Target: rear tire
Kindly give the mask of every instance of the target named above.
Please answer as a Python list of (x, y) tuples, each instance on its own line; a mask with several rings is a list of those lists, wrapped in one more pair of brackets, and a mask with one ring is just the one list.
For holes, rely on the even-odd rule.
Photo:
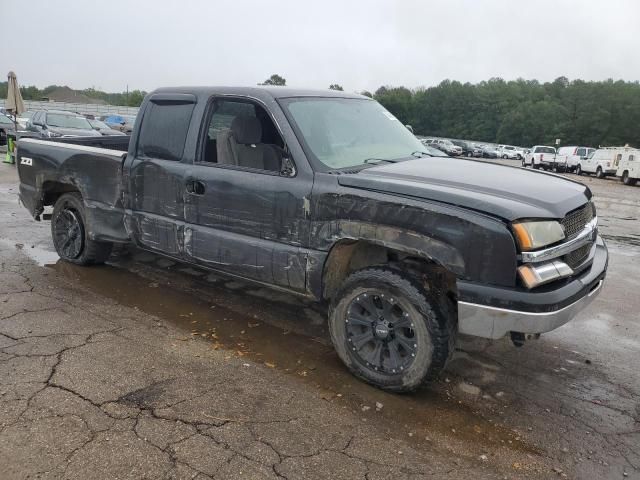
[(329, 328), (332, 341), (338, 355), (350, 371), (357, 377), (381, 389), (397, 392), (413, 391), (443, 370), (454, 350), (457, 323), (454, 309), (446, 296), (435, 297), (424, 290), (413, 278), (389, 268), (380, 267), (361, 270), (350, 275), (332, 301), (329, 312)]
[(605, 175), (601, 167), (599, 166), (598, 165), (596, 172), (596, 177), (600, 179), (606, 178), (605, 177)]
[(625, 170), (622, 175), (621, 180), (625, 185), (632, 186), (636, 185), (637, 181), (637, 179), (633, 179), (629, 177), (629, 172)]
[(90, 239), (86, 229), (86, 219), (85, 210), (81, 195), (77, 193), (67, 193), (58, 198), (55, 204), (51, 219), (51, 229), (54, 246), (60, 258), (68, 262), (80, 265), (102, 264), (108, 259), (112, 249), (112, 243), (98, 242)]

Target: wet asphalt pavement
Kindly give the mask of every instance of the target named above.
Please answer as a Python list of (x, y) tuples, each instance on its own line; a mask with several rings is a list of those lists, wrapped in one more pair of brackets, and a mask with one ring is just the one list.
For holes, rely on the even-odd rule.
[(610, 249), (610, 267), (602, 293), (590, 308), (569, 324), (517, 349), (506, 339), (495, 342), (460, 337), (454, 359), (440, 380), (411, 396), (384, 393), (355, 380), (341, 365), (329, 343), (322, 308), (285, 294), (241, 282), (141, 251), (117, 252), (108, 266), (83, 268), (59, 262), (51, 244), (48, 222), (34, 223), (18, 203), (15, 167), (0, 165), (0, 465), (8, 465), (9, 478), (141, 478), (227, 478), (490, 478), (640, 478), (640, 294), (640, 187), (626, 187), (617, 180), (570, 176), (588, 184), (594, 193), (602, 233)]

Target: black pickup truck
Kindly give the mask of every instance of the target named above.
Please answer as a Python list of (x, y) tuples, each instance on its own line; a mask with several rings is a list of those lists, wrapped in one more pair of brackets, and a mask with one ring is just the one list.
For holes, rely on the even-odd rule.
[(376, 386), (395, 391), (412, 390), (442, 369), (451, 355), (457, 333), (496, 339), (509, 334), (517, 345), (528, 335), (546, 332), (565, 324), (598, 295), (605, 276), (609, 253), (598, 234), (596, 213), (588, 187), (551, 174), (469, 160), (429, 156), (411, 132), (377, 102), (365, 97), (340, 92), (266, 88), (210, 88), (162, 88), (144, 98), (131, 137), (93, 139), (21, 140), (17, 149), (21, 201), (37, 221), (47, 205), (54, 205), (50, 218), (54, 245), (62, 260), (84, 265), (106, 262), (114, 244), (130, 244), (175, 258), (328, 303), (330, 333), (338, 355), (353, 373)]

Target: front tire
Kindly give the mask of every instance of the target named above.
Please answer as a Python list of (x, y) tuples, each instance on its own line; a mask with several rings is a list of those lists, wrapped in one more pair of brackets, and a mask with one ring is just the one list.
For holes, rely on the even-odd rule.
[(86, 218), (84, 204), (79, 193), (68, 193), (63, 195), (56, 201), (51, 218), (51, 229), (54, 246), (60, 258), (68, 262), (80, 265), (102, 264), (108, 259), (112, 249), (112, 243), (98, 242), (90, 239), (86, 227)]
[(380, 267), (361, 270), (349, 276), (332, 302), (329, 313), (329, 328), (333, 344), (340, 358), (355, 376), (379, 388), (396, 392), (404, 392), (416, 390), (427, 380), (434, 377), (444, 368), (454, 349), (456, 329), (455, 315), (446, 296), (439, 302), (410, 277), (389, 268)]
[(582, 173), (582, 169), (580, 165), (577, 165), (576, 169), (575, 170), (576, 174), (580, 176), (583, 172)]
[(606, 176), (605, 175), (601, 167), (599, 166), (598, 165), (596, 172), (596, 176), (597, 178), (602, 179)]

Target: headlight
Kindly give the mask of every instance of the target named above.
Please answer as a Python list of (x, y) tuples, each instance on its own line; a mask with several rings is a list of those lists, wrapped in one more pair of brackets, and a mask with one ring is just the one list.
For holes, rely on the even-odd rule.
[(566, 237), (562, 226), (556, 221), (525, 221), (513, 223), (512, 227), (519, 246), (522, 251), (528, 251), (537, 249), (560, 241)]

